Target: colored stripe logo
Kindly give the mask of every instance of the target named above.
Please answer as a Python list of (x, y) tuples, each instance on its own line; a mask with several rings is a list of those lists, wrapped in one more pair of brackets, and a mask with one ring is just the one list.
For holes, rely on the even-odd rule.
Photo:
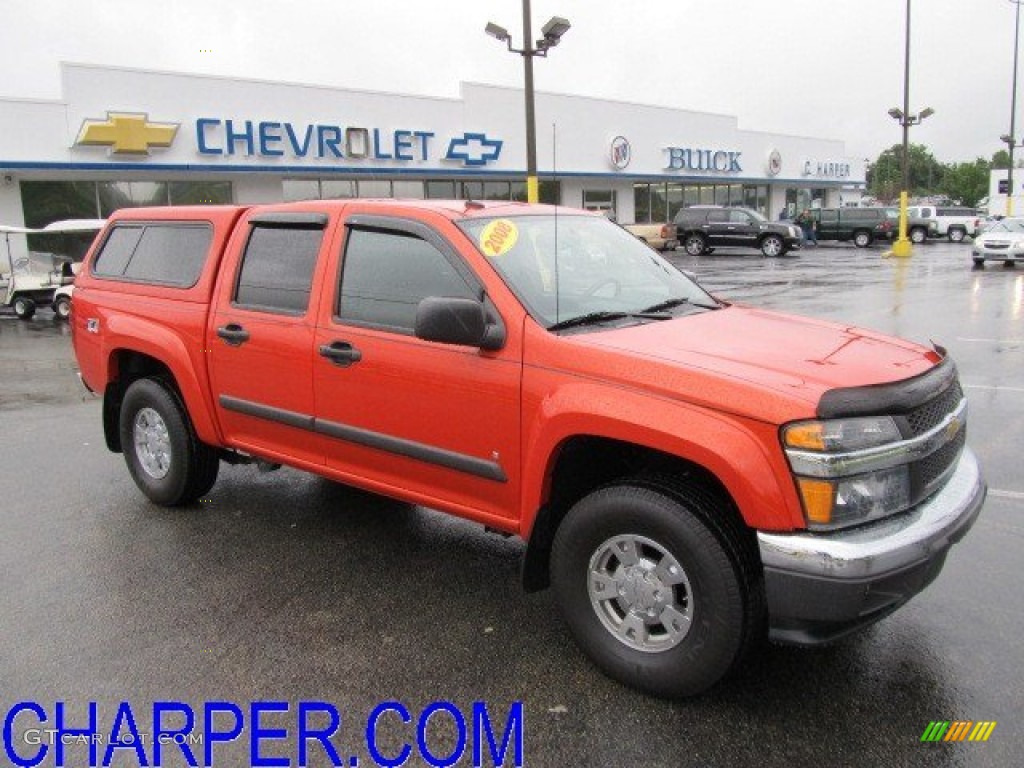
[(988, 740), (997, 725), (997, 721), (931, 721), (926, 728), (920, 739), (923, 742), (961, 742), (966, 741), (983, 742)]

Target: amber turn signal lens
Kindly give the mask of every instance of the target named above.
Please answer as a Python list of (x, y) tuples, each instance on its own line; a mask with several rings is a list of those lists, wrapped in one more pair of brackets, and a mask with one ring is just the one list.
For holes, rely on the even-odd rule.
[(813, 524), (826, 525), (830, 524), (832, 520), (833, 502), (835, 487), (832, 482), (821, 480), (805, 478), (798, 478), (798, 484), (808, 522)]
[(819, 451), (825, 451), (825, 443), (824, 439), (825, 427), (822, 422), (807, 422), (805, 423), (792, 425), (785, 430), (785, 443), (787, 447)]

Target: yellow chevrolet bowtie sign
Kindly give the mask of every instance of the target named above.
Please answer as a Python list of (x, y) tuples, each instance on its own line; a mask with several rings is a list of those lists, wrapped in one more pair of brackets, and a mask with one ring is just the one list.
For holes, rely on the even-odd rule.
[(148, 155), (151, 147), (168, 147), (172, 144), (179, 125), (178, 123), (159, 123), (149, 122), (146, 114), (108, 112), (106, 121), (85, 120), (76, 141), (76, 145), (110, 145), (112, 153), (121, 154)]

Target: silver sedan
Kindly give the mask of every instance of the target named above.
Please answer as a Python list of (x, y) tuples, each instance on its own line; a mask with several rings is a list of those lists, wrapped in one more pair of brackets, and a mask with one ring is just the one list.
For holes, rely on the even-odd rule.
[(974, 241), (972, 249), (972, 259), (975, 265), (981, 266), (986, 261), (1002, 261), (1007, 265), (1011, 265), (1018, 260), (1024, 260), (1024, 218), (1005, 218), (991, 224)]

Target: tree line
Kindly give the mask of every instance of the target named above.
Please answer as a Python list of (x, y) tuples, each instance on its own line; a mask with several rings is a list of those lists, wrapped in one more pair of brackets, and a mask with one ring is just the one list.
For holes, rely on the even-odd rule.
[[(1007, 150), (999, 150), (989, 160), (979, 157), (972, 162), (952, 163), (940, 163), (931, 153), (925, 145), (911, 143), (909, 147), (909, 194), (910, 198), (943, 195), (968, 207), (976, 206), (980, 200), (988, 195), (990, 170), (1009, 168), (1010, 159)], [(882, 152), (874, 162), (869, 164), (866, 176), (868, 194), (880, 200), (889, 201), (898, 199), (902, 184), (902, 144), (896, 144)]]

